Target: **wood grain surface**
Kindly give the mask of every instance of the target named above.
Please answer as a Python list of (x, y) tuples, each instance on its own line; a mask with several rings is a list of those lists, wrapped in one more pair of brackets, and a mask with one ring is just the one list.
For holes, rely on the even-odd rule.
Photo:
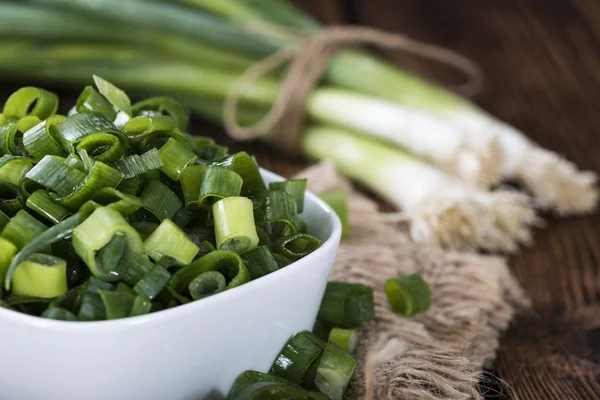
[[(347, 23), (368, 25), (407, 34), (415, 38), (450, 47), (467, 55), (482, 67), (486, 76), (486, 86), (476, 100), (482, 107), (525, 132), (544, 147), (561, 153), (582, 168), (600, 171), (600, 0), (504, 0), (500, 1), (394, 0), (295, 0), (323, 22), (333, 24)], [(506, 383), (488, 389), (489, 398), (530, 399), (600, 399), (600, 213), (591, 216), (563, 219), (546, 216), (547, 225), (535, 232), (535, 244), (510, 259), (511, 267), (533, 301), (533, 310), (517, 319), (504, 338), (493, 373)], [(264, 144), (236, 144), (224, 137), (221, 129), (197, 118), (192, 126), (192, 132), (217, 137), (235, 149), (243, 148), (254, 153), (264, 167), (288, 176), (306, 165), (304, 159), (283, 157)], [(449, 78), (447, 71), (438, 71), (427, 65), (397, 57), (397, 60), (430, 76)], [(18, 85), (5, 81), (1, 93), (3, 97)]]

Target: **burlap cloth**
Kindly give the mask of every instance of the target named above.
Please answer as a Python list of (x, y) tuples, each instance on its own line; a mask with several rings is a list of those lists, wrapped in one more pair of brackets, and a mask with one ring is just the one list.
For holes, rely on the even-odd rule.
[[(310, 192), (319, 193), (343, 186), (348, 192), (348, 203), (352, 237), (342, 240), (330, 279), (362, 283), (372, 288), (375, 295), (376, 318), (360, 328), (360, 342), (357, 352), (358, 366), (346, 398), (351, 399), (370, 398), (365, 391), (365, 360), (369, 363), (374, 389), (373, 397), (379, 399), (482, 399), (479, 382), (483, 375), (484, 368), (490, 366), (494, 359), (500, 336), (518, 310), (528, 306), (527, 299), (502, 258), (482, 255), (451, 252), (426, 247), (412, 243), (400, 226), (386, 222), (376, 203), (358, 192), (338, 177), (332, 164), (323, 163), (303, 171), (298, 176), (307, 177)], [(432, 305), (426, 313), (409, 318), (400, 317), (389, 309), (384, 288), (387, 279), (410, 273), (419, 273), (431, 287)]]

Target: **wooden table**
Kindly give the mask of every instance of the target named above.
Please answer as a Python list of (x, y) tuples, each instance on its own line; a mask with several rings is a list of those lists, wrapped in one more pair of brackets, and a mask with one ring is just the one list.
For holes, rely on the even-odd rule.
[[(500, 1), (394, 0), (297, 0), (300, 4), (326, 23), (350, 23), (370, 25), (392, 31), (402, 32), (416, 38), (452, 48), (470, 57), (482, 67), (486, 75), (486, 87), (476, 100), (487, 110), (524, 131), (543, 146), (561, 153), (582, 168), (600, 171), (600, 2), (596, 0), (504, 0)], [(518, 318), (503, 340), (494, 373), (507, 383), (502, 390), (509, 399), (600, 399), (600, 214), (566, 219), (547, 218), (547, 226), (535, 232), (535, 245), (510, 259), (511, 267), (533, 301), (534, 311)], [(255, 150), (264, 166), (287, 175), (304, 164), (300, 160), (289, 160), (262, 146), (256, 146)], [(496, 387), (487, 394), (496, 398)]]
[[(600, 2), (596, 0), (462, 0), (295, 0), (324, 22), (363, 24), (399, 32), (460, 51), (478, 63), (487, 75), (486, 88), (475, 100), (485, 109), (521, 129), (546, 148), (560, 152), (582, 168), (600, 171)], [(535, 232), (536, 244), (510, 259), (511, 267), (533, 301), (535, 310), (519, 317), (503, 339), (494, 373), (505, 381), (505, 385), (495, 385), (489, 392), (490, 397), (498, 397), (494, 390), (502, 391), (509, 399), (600, 399), (600, 256), (600, 214), (590, 216), (558, 220), (548, 215), (546, 227)], [(232, 149), (250, 148), (263, 166), (283, 175), (289, 175), (306, 165), (304, 160), (279, 156), (274, 150), (259, 144), (237, 146), (224, 138), (220, 129), (196, 118), (193, 122), (193, 133), (214, 135), (231, 144)], [(2, 90), (3, 97), (17, 86), (10, 85)], [(411, 62), (410, 67), (423, 67)]]

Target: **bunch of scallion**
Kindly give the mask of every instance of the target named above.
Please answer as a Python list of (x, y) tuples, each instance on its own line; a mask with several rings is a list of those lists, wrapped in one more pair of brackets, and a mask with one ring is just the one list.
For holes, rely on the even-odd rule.
[(44, 318), (72, 321), (108, 320), (136, 316), (186, 304), (236, 287), (276, 271), (314, 251), (322, 244), (319, 239), (306, 233), (306, 226), (300, 214), (303, 210), (306, 179), (298, 179), (265, 184), (255, 161), (246, 151), (227, 155), (227, 148), (216, 144), (212, 139), (187, 134), (189, 113), (176, 99), (165, 97), (152, 97), (133, 104), (125, 93), (107, 81), (95, 76), (96, 87), (86, 86), (69, 116), (56, 114), (60, 102), (54, 93), (35, 87), (22, 87), (8, 98), (0, 115), (0, 282), (0, 306)]
[[(429, 83), (363, 51), (345, 49), (331, 59), (321, 85), (313, 90), (304, 107), (309, 120), (302, 139), (302, 151), (308, 158), (333, 160), (341, 172), (364, 185), (402, 210), (410, 223), (413, 240), (449, 248), (512, 251), (529, 240), (531, 226), (536, 219), (529, 197), (519, 192), (488, 189), (503, 179), (517, 180), (531, 192), (538, 207), (553, 209), (562, 214), (584, 213), (594, 209), (597, 199), (594, 173), (578, 171), (573, 164), (538, 146), (517, 130), (488, 114), (467, 100)], [(99, 74), (134, 93), (165, 93), (175, 95), (200, 114), (222, 122), (224, 101), (234, 84), (248, 67), (279, 49), (299, 43), (304, 35), (318, 32), (320, 24), (285, 0), (78, 0), (0, 1), (0, 70), (6, 76), (71, 84), (86, 84), (91, 74)], [(240, 122), (249, 123), (259, 119), (276, 99), (283, 71), (276, 71), (245, 87), (239, 111)]]

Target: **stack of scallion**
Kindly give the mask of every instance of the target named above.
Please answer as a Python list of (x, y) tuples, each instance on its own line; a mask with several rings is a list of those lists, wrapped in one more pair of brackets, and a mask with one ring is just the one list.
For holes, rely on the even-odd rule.
[[(469, 101), (360, 50), (343, 50), (331, 59), (321, 85), (313, 90), (304, 107), (311, 123), (305, 127), (301, 145), (303, 153), (311, 159), (332, 159), (342, 173), (367, 187), (402, 210), (404, 218), (411, 222), (411, 235), (414, 240), (448, 248), (513, 251), (530, 239), (530, 228), (537, 220), (529, 196), (515, 191), (489, 189), (503, 179), (516, 180), (530, 192), (537, 207), (554, 210), (561, 214), (587, 213), (595, 207), (597, 199), (594, 173), (580, 171), (571, 163), (531, 142), (525, 135), (480, 109)], [(180, 98), (196, 112), (218, 121), (223, 120), (223, 102), (234, 84), (248, 67), (281, 48), (298, 44), (304, 35), (317, 32), (320, 28), (317, 22), (285, 0), (29, 0), (0, 2), (0, 70), (6, 76), (71, 84), (85, 84), (91, 74), (98, 74), (135, 93), (170, 93)], [(239, 111), (240, 123), (251, 123), (259, 120), (275, 101), (283, 72), (279, 70), (246, 86)]]
[(172, 97), (152, 97), (133, 104), (125, 93), (104, 79), (94, 76), (97, 88), (86, 86), (69, 116), (57, 114), (58, 96), (37, 87), (22, 87), (8, 98), (0, 115), (0, 282), (0, 306), (44, 318), (72, 321), (110, 320), (141, 315), (196, 301), (238, 286), (271, 273), (309, 254), (321, 245), (321, 240), (307, 233), (302, 217), (306, 180), (301, 179), (270, 183), (267, 189), (254, 159), (244, 151), (227, 155), (227, 149), (208, 138), (187, 134), (188, 114), (184, 106)]

